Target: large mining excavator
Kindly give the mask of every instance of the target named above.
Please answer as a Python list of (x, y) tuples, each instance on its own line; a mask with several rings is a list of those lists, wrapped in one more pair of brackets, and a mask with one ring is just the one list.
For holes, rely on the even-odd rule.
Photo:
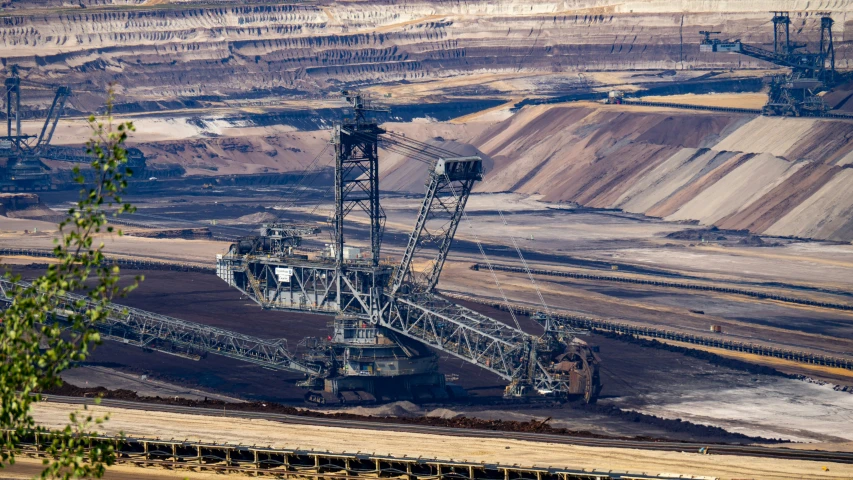
[[(330, 336), (303, 340), (307, 353), (295, 356), (284, 340), (267, 340), (118, 305), (111, 307), (105, 319), (95, 324), (105, 339), (197, 360), (209, 353), (247, 361), (272, 369), (303, 374), (307, 401), (324, 404), (359, 403), (407, 398), (429, 400), (464, 394), (461, 389), (445, 384), (445, 376), (438, 371), (438, 352), (452, 355), (506, 379), (506, 396), (582, 397), (589, 402), (595, 401), (600, 391), (597, 355), (571, 329), (545, 317), (543, 332), (534, 335), (457, 304), (438, 294), (435, 289), (472, 188), (483, 176), (482, 160), (477, 156), (461, 157), (383, 130), (365, 115), (372, 110), (358, 93), (346, 93), (356, 117), (335, 126), (335, 206), (333, 243), (321, 251), (301, 250), (303, 238), (320, 233), (313, 225), (265, 224), (257, 236), (242, 238), (216, 259), (217, 275), (265, 309), (306, 312), (334, 317)], [(387, 148), (405, 153), (427, 165), (426, 192), (401, 261), (395, 265), (379, 256), (385, 216), (379, 201), (378, 144), (382, 135)], [(354, 211), (362, 211), (368, 226), (357, 225), (355, 229), (368, 232), (369, 251), (365, 253), (344, 238), (345, 219)], [(67, 293), (53, 311), (58, 318), (69, 310), (86, 309), (87, 299)], [(0, 279), (0, 301), (12, 302), (15, 284)]]
[(56, 87), (54, 98), (47, 112), (44, 123), (38, 135), (23, 134), (21, 126), (22, 117), (21, 104), (21, 80), (16, 67), (12, 66), (10, 76), (4, 80), (5, 93), (3, 97), (5, 102), (6, 134), (0, 138), (0, 158), (6, 158), (5, 168), (0, 169), (0, 190), (42, 190), (49, 189), (51, 185), (48, 169), (40, 160), (50, 144), (67, 99), (71, 94), (70, 88), (63, 86)]
[(714, 31), (699, 31), (703, 38), (700, 45), (700, 52), (713, 53), (735, 53), (762, 60), (775, 65), (789, 69), (789, 73), (772, 75), (764, 79), (769, 86), (768, 101), (763, 108), (763, 114), (768, 115), (801, 116), (822, 116), (829, 112), (829, 108), (822, 99), (821, 94), (839, 83), (843, 78), (836, 70), (832, 27), (835, 22), (828, 16), (822, 16), (820, 38), (817, 52), (808, 51), (806, 42), (791, 41), (790, 31), (791, 19), (789, 12), (775, 12), (772, 20), (774, 31), (773, 51), (736, 40), (722, 41), (712, 36), (722, 33)]
[[(507, 396), (534, 394), (560, 396), (579, 395), (592, 402), (599, 393), (598, 359), (585, 342), (551, 322), (541, 335), (532, 335), (442, 297), (435, 289), (471, 190), (484, 173), (480, 156), (460, 157), (383, 130), (365, 115), (372, 110), (358, 93), (345, 92), (356, 117), (334, 127), (335, 165), (335, 206), (333, 242), (324, 252), (304, 254), (293, 248), (301, 239), (298, 231), (290, 231), (290, 248), (275, 247), (274, 235), (267, 233), (252, 242), (239, 242), (217, 260), (217, 274), (230, 285), (240, 290), (264, 309), (334, 314), (334, 335), (325, 347), (334, 359), (323, 362), (328, 368), (306, 384), (316, 390), (310, 397), (316, 401), (339, 401), (342, 392), (355, 392), (356, 396), (396, 398), (421, 394), (439, 396), (445, 391), (444, 376), (438, 373), (434, 350), (450, 354), (496, 374), (508, 381)], [(387, 147), (427, 163), (426, 193), (399, 265), (381, 261), (380, 249), (385, 216), (379, 200), (378, 145), (381, 140)], [(369, 251), (361, 255), (361, 248), (348, 245), (344, 233), (345, 220), (355, 210), (366, 216), (369, 239)], [(277, 232), (283, 226), (267, 226), (265, 232)], [(421, 267), (413, 269), (416, 257)]]

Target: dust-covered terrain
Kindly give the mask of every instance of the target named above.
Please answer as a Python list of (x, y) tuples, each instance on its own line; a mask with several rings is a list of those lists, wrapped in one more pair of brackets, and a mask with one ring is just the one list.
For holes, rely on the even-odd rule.
[[(451, 356), (440, 359), (441, 371), (470, 392), (467, 402), (437, 406), (401, 404), (389, 407), (360, 407), (352, 412), (380, 415), (498, 418), (524, 420), (550, 416), (552, 426), (619, 436), (649, 435), (664, 438), (695, 439), (712, 437), (674, 419), (713, 426), (750, 436), (812, 442), (850, 441), (842, 426), (853, 410), (853, 395), (834, 386), (853, 386), (853, 374), (788, 364), (759, 367), (757, 357), (734, 362), (726, 357), (693, 357), (680, 352), (593, 334), (583, 338), (599, 347), (602, 360), (602, 398), (596, 406), (540, 404), (501, 406), (504, 381)], [(766, 238), (766, 246), (749, 247), (739, 243), (744, 233), (715, 234), (711, 243), (696, 242), (703, 229), (620, 213), (551, 206), (538, 198), (515, 194), (475, 194), (468, 205), (469, 217), (462, 225), (438, 289), (500, 300), (501, 296), (488, 272), (471, 270), (470, 264), (484, 261), (473, 242), (482, 241), (490, 262), (519, 265), (510, 237), (514, 238), (532, 267), (646, 276), (787, 291), (799, 295), (850, 303), (849, 246)], [(550, 308), (703, 334), (711, 324), (722, 325), (724, 337), (847, 356), (853, 316), (848, 312), (803, 307), (736, 296), (594, 281), (569, 280), (536, 275), (535, 281)], [(198, 398), (209, 396), (302, 405), (304, 391), (295, 385), (300, 376), (280, 373), (210, 354), (198, 362), (106, 342), (96, 350), (86, 369), (70, 371), (65, 380), (81, 387), (129, 388), (151, 396)], [(128, 282), (137, 273), (147, 278), (122, 304), (265, 338), (285, 338), (297, 353), (302, 338), (327, 334), (329, 316), (264, 311), (210, 273), (124, 270)], [(316, 199), (285, 207), (268, 187), (223, 187), (214, 192), (154, 197), (135, 194), (139, 212), (129, 217), (153, 227), (203, 222), (225, 235), (252, 232), (252, 220), (276, 218), (314, 222), (322, 227), (330, 205), (318, 189)], [(210, 264), (214, 256), (228, 248), (227, 240), (198, 241), (123, 237), (107, 244), (109, 253)], [(399, 254), (415, 216), (418, 198), (397, 196), (383, 202), (388, 216), (384, 253)], [(534, 286), (524, 274), (495, 273), (510, 301), (539, 305)], [(33, 236), (7, 230), (0, 238), (0, 246), (18, 245), (26, 237), (28, 246), (46, 248), (53, 237), (49, 229)], [(504, 312), (472, 303), (468, 305), (511, 325), (513, 320)], [(368, 240), (355, 224), (348, 241), (355, 245)], [(306, 248), (322, 248), (327, 232), (306, 241)], [(521, 316), (522, 327), (533, 334), (541, 327)], [(702, 255), (702, 262), (678, 262), (687, 255)], [(15, 269), (30, 277), (44, 267)], [(784, 425), (774, 421), (782, 411), (791, 417)], [(623, 416), (622, 410), (645, 413), (648, 417)], [(60, 206), (64, 193), (47, 197)], [(493, 208), (501, 204), (506, 225)], [(9, 219), (6, 230), (24, 220)], [(743, 269), (732, 268), (734, 257)]]
[[(822, 11), (836, 15), (838, 63), (843, 69), (847, 64), (846, 16), (853, 8), (848, 1), (825, 3), (789, 1), (783, 6), (771, 0), (717, 4), (692, 0), (674, 2), (593, 0), (580, 2), (541, 0), (478, 2), (421, 1), (413, 2), (331, 2), (270, 4), (256, 1), (204, 3), (177, 1), (154, 2), (84, 1), (75, 4), (42, 0), (14, 0), (5, 2), (0, 37), (0, 54), (6, 66), (16, 63), (31, 81), (68, 84), (77, 92), (70, 109), (84, 113), (101, 106), (100, 95), (111, 81), (119, 84), (117, 112), (160, 111), (232, 106), (248, 110), (278, 105), (278, 97), (318, 96), (338, 91), (342, 86), (377, 86), (377, 94), (405, 97), (418, 89), (447, 96), (471, 95), (480, 96), (527, 93), (537, 95), (589, 89), (577, 72), (631, 72), (632, 81), (698, 77), (706, 74), (690, 70), (727, 70), (731, 68), (768, 68), (763, 62), (747, 58), (698, 53), (699, 30), (715, 30), (750, 43), (765, 44), (772, 41), (768, 12), (780, 8), (796, 11), (796, 29), (814, 42)], [(627, 82), (603, 75), (595, 81), (603, 85)], [(447, 81), (441, 88), (421, 85)]]
[[(119, 304), (264, 339), (279, 340), (299, 359), (317, 339), (329, 339), (332, 316), (265, 310), (213, 274), (216, 258), (265, 223), (305, 224), (322, 232), (303, 238), (295, 252), (307, 259), (328, 251), (334, 214), (335, 125), (354, 114), (349, 102), (359, 90), (367, 116), (388, 132), (378, 144), (383, 230), (382, 261), (397, 264), (408, 242), (437, 155), (480, 156), (485, 171), (469, 198), (436, 292), (530, 335), (543, 334), (536, 312), (646, 331), (629, 335), (599, 326), (576, 332), (600, 358), (601, 393), (596, 403), (506, 397), (504, 378), (438, 350), (438, 368), (459, 395), (387, 397), (362, 405), (321, 406), (307, 403), (301, 375), (270, 370), (209, 351), (196, 360), (108, 341), (62, 376), (66, 384), (49, 395), (111, 395), (118, 399), (252, 409), (263, 408), (404, 418), (449, 426), (516, 422), (586, 435), (716, 443), (810, 444), (826, 449), (849, 449), (853, 441), (853, 370), (800, 361), (798, 354), (853, 359), (853, 116), (852, 76), (820, 97), (834, 117), (782, 118), (755, 114), (768, 99), (765, 78), (784, 70), (752, 57), (699, 52), (700, 30), (765, 48), (774, 41), (769, 11), (791, 10), (792, 32), (815, 47), (824, 13), (833, 15), (836, 66), (850, 68), (853, 0), (728, 2), (632, 0), (415, 1), (205, 2), (174, 0), (0, 0), (0, 59), (5, 75), (21, 75), (24, 132), (38, 132), (57, 85), (74, 90), (43, 159), (51, 183), (36, 193), (0, 195), (0, 265), (27, 280), (46, 271), (59, 232), (56, 224), (74, 204), (73, 168), (86, 164), (83, 142), (91, 133), (86, 116), (104, 112), (105, 91), (112, 88), (114, 120), (136, 124), (128, 140), (134, 172), (124, 198), (137, 207), (136, 213), (107, 218), (125, 234), (98, 233), (94, 241), (122, 266), (120, 285), (142, 274), (146, 280)], [(162, 415), (154, 426), (125, 411), (114, 426), (138, 435), (201, 434), (232, 442), (233, 426)], [(514, 444), (500, 461), (593, 458), (578, 449), (557, 453)], [(343, 231), (347, 246), (370, 248), (365, 216), (355, 208)], [(766, 476), (777, 464), (730, 471), (692, 453), (705, 474)], [(286, 433), (262, 436), (280, 426), (247, 422), (242, 439), (285, 441)], [(65, 412), (49, 403), (37, 412), (45, 426)], [(340, 433), (319, 428), (325, 450), (339, 444)], [(780, 351), (775, 357), (732, 347), (736, 343)], [(820, 475), (816, 465), (793, 466), (790, 475)], [(495, 454), (469, 445), (464, 450), (479, 459)], [(679, 467), (665, 455), (653, 469)], [(608, 457), (611, 466), (644, 460)], [(412, 263), (417, 269), (429, 260), (421, 250)], [(398, 442), (392, 451), (423, 454)], [(824, 477), (844, 475), (834, 465)], [(684, 103), (677, 109), (654, 103)], [(355, 437), (374, 446), (376, 438)]]

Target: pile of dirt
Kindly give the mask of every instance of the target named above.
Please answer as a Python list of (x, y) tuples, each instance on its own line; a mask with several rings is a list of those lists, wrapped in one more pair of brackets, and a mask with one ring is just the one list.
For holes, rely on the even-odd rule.
[(673, 232), (665, 236), (669, 239), (697, 242), (726, 242), (731, 245), (754, 247), (771, 247), (783, 245), (782, 243), (773, 241), (768, 241), (758, 235), (753, 234), (746, 230), (723, 230), (711, 225), (711, 227), (707, 228), (690, 229)]
[(244, 215), (234, 220), (233, 223), (237, 224), (248, 225), (259, 225), (265, 223), (273, 223), (278, 221), (279, 219), (277, 216), (269, 212), (259, 212), (252, 214)]
[(195, 228), (185, 228), (163, 229), (149, 230), (133, 229), (129, 229), (122, 231), (125, 235), (137, 237), (163, 239), (168, 238), (193, 239), (208, 239), (212, 238), (212, 232), (206, 227), (199, 227)]
[(823, 97), (824, 102), (832, 109), (841, 112), (853, 112), (853, 101), (850, 100), (853, 98), (853, 82), (850, 82), (837, 86), (825, 94)]
[(666, 238), (679, 240), (696, 241), (724, 241), (729, 238), (723, 235), (717, 227), (712, 226), (712, 227), (705, 229), (690, 229), (673, 232), (667, 235)]
[(38, 195), (30, 193), (0, 193), (0, 215), (6, 216), (12, 218), (18, 218), (39, 219), (51, 221), (62, 216), (52, 210), (42, 203)]
[(460, 413), (447, 408), (437, 408), (430, 411), (425, 415), (428, 417), (439, 418), (447, 420), (455, 418), (461, 415)]
[(495, 166), (477, 186), (476, 191), (539, 194), (548, 202), (575, 202), (586, 207), (615, 209), (678, 221), (693, 221), (729, 230), (744, 230), (768, 236), (810, 238), (843, 241), (853, 240), (853, 225), (844, 214), (853, 208), (853, 190), (847, 188), (853, 178), (853, 157), (846, 139), (853, 135), (852, 123), (812, 118), (797, 119), (648, 109), (623, 111), (588, 104), (524, 107), (511, 117), (490, 127), (471, 143), (495, 160)]
[(781, 245), (777, 242), (768, 242), (763, 239), (759, 236), (755, 235), (748, 235), (739, 240), (738, 244), (743, 246), (766, 247)]
[(368, 416), (391, 417), (399, 418), (419, 416), (421, 410), (419, 406), (409, 401), (399, 401), (379, 406), (367, 407), (355, 407), (346, 409), (341, 413), (345, 413), (362, 416)]
[[(595, 438), (617, 438), (650, 441), (662, 441), (666, 439), (645, 436), (625, 437), (616, 437), (563, 428), (555, 428), (540, 420), (521, 421), (501, 420), (489, 420), (460, 416), (449, 418), (442, 416), (391, 416), (363, 415), (341, 412), (321, 412), (269, 402), (229, 403), (212, 399), (196, 400), (180, 398), (142, 397), (128, 390), (109, 390), (102, 387), (82, 388), (64, 383), (59, 387), (43, 392), (45, 396), (56, 395), (82, 397), (94, 397), (132, 401), (163, 405), (174, 405), (232, 411), (261, 412), (319, 418), (328, 418), (390, 423), (512, 432), (538, 433)], [(783, 443), (778, 440), (732, 433), (720, 428), (696, 424), (678, 419), (670, 420), (633, 411), (622, 410), (614, 406), (602, 406), (578, 403), (564, 405), (619, 417), (634, 422), (651, 423), (673, 433), (689, 433), (707, 438), (720, 439), (718, 443)], [(401, 405), (391, 410), (410, 411)], [(555, 403), (554, 407), (561, 408), (561, 404)]]

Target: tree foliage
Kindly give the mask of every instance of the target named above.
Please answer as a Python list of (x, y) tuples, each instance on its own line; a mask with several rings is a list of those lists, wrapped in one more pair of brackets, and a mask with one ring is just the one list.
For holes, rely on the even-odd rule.
[[(78, 168), (74, 168), (74, 179), (81, 187), (79, 199), (58, 227), (59, 232), (54, 249), (55, 262), (49, 266), (48, 271), (28, 284), (7, 276), (16, 283), (4, 292), (12, 301), (0, 319), (0, 428), (5, 429), (0, 452), (0, 467), (13, 463), (17, 447), (22, 439), (36, 432), (49, 443), (42, 478), (100, 477), (114, 460), (114, 449), (106, 443), (99, 443), (88, 430), (104, 420), (85, 412), (72, 413), (64, 429), (49, 431), (35, 424), (30, 407), (42, 399), (40, 392), (62, 385), (60, 373), (74, 363), (84, 361), (101, 340), (96, 325), (108, 312), (107, 308), (112, 299), (126, 295), (143, 279), (137, 276), (130, 286), (119, 287), (119, 268), (106, 260), (103, 251), (104, 245), (98, 238), (106, 234), (122, 234), (107, 223), (108, 216), (134, 212), (134, 207), (122, 199), (131, 171), (126, 167), (127, 155), (124, 143), (134, 126), (131, 122), (114, 123), (112, 116), (113, 92), (109, 89), (105, 118), (88, 117), (92, 135), (85, 148), (92, 158), (90, 179)], [(67, 297), (72, 292), (78, 296)]]

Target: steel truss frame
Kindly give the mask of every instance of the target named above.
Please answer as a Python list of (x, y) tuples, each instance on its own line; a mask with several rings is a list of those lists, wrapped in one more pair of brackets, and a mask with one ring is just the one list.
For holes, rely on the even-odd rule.
[(433, 294), (428, 293), (408, 297), (389, 297), (379, 324), (383, 327), (420, 341), (438, 350), (448, 353), (492, 372), (513, 384), (531, 386), (538, 391), (570, 393), (569, 376), (554, 372), (540, 362), (541, 357), (547, 358), (553, 355), (553, 346), (548, 337), (536, 337), (498, 321)]
[[(482, 179), (482, 162), (480, 157), (445, 158), (440, 158), (430, 170), (426, 194), (423, 201), (413, 230), (409, 237), (406, 249), (399, 267), (395, 273), (392, 286), (390, 291), (392, 295), (398, 292), (406, 280), (421, 292), (431, 292), (437, 284), (474, 183)], [(411, 271), (411, 264), (416, 254), (424, 248), (435, 245), (437, 252), (421, 273), (417, 274)]]
[[(242, 257), (229, 254), (219, 259), (219, 276), (265, 309), (298, 311), (327, 314), (346, 313), (372, 319), (382, 307), (379, 303), (380, 295), (375, 295), (387, 281), (392, 269), (386, 266), (373, 267), (356, 263), (349, 263), (346, 270), (342, 272), (332, 263), (318, 263), (301, 265), (278, 257), (263, 257), (250, 255)], [(276, 268), (291, 269), (292, 274), (287, 282), (276, 273)]]
[[(265, 308), (332, 314), (349, 314), (457, 357), (494, 373), (510, 382), (512, 392), (519, 393), (529, 386), (541, 392), (570, 393), (570, 378), (566, 372), (554, 370), (554, 359), (566, 349), (551, 333), (537, 337), (440, 297), (433, 293), (473, 186), (482, 176), (482, 163), (479, 157), (440, 158), (430, 167), (426, 193), (400, 265), (392, 272), (390, 267), (371, 267), (368, 261), (345, 262), (339, 258), (325, 263), (311, 262), (303, 265), (300, 260), (286, 257), (250, 255), (239, 257), (230, 254), (219, 261), (227, 271), (219, 275)], [(425, 247), (435, 247), (437, 251), (425, 272), (416, 276), (411, 273), (411, 265), (415, 256)], [(274, 274), (278, 267), (292, 270), (292, 277), (285, 282)], [(391, 283), (387, 293), (383, 287)]]
[[(7, 127), (4, 139), (11, 143), (11, 154), (17, 155), (38, 156), (51, 141), (67, 100), (72, 93), (70, 88), (66, 86), (57, 87), (54, 98), (48, 111), (43, 125), (38, 136), (22, 134), (21, 125), (21, 101), (20, 78), (14, 76), (4, 80), (6, 110), (5, 112)], [(29, 140), (36, 139), (34, 143)]]
[(16, 76), (8, 78), (4, 80), (4, 85), (6, 92), (6, 112), (7, 134), (6, 139), (13, 143), (13, 149), (21, 149), (26, 145), (21, 145), (25, 137), (22, 137), (21, 132), (20, 99), (20, 79)]
[(261, 237), (269, 238), (269, 251), (274, 254), (285, 254), (290, 247), (297, 247), (301, 244), (302, 237), (320, 233), (320, 229), (316, 227), (304, 225), (295, 225), (280, 223), (270, 223), (266, 224), (262, 224), (261, 232)]
[(336, 127), (334, 141), (336, 152), (335, 188), (336, 196), (335, 229), (335, 256), (338, 265), (343, 265), (343, 250), (345, 242), (343, 230), (345, 217), (357, 206), (368, 215), (370, 222), (371, 258), (373, 267), (379, 265), (382, 232), (384, 228), (385, 216), (379, 202), (378, 135), (386, 132), (374, 124), (348, 123)]
[[(207, 352), (263, 366), (271, 369), (320, 376), (324, 371), (322, 366), (299, 361), (288, 351), (286, 339), (268, 340), (199, 324), (116, 304), (110, 304), (103, 319), (93, 324), (103, 338), (123, 343), (196, 360)], [(67, 317), (70, 312), (83, 313), (95, 306), (91, 299), (75, 294), (67, 293), (56, 298), (54, 316), (60, 320)], [(0, 279), (1, 301), (8, 305), (14, 301), (12, 294), (18, 288), (29, 288), (31, 284)]]
[[(788, 12), (773, 12), (773, 51), (743, 43), (739, 40), (725, 43), (726, 51), (737, 53), (791, 69), (790, 73), (785, 75), (774, 75), (769, 78), (770, 89), (767, 103), (762, 110), (765, 115), (816, 116), (824, 116), (830, 108), (818, 94), (832, 87), (840, 80), (835, 68), (835, 56), (832, 29), (834, 22), (829, 16), (821, 16), (819, 52), (799, 51), (805, 48), (808, 44), (792, 41), (790, 37), (791, 20)], [(711, 39), (709, 35), (721, 32), (699, 32), (706, 36), (702, 43), (706, 51), (717, 51), (717, 45), (724, 45), (717, 39)]]

